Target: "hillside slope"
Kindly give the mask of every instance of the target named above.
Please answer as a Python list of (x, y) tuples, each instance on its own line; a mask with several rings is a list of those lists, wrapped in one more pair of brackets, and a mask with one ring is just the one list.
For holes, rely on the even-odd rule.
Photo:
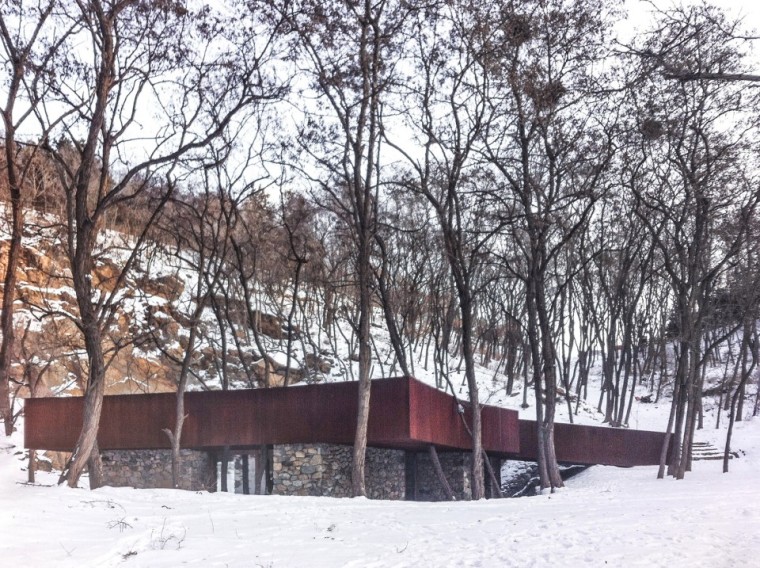
[[(733, 462), (730, 474), (721, 474), (719, 462), (696, 462), (694, 471), (683, 481), (656, 480), (654, 467), (624, 469), (596, 466), (577, 476), (562, 491), (533, 498), (451, 503), (422, 503), (300, 497), (264, 497), (157, 490), (103, 488), (92, 492), (55, 487), (53, 474), (41, 474), (38, 486), (25, 485), (21, 451), (7, 444), (0, 450), (0, 555), (7, 566), (136, 566), (156, 568), (164, 566), (266, 566), (270, 567), (331, 566), (417, 567), (432, 566), (679, 566), (704, 567), (753, 565), (760, 554), (760, 488), (757, 483), (760, 444), (756, 419), (739, 425), (736, 442), (746, 449), (746, 456)], [(18, 432), (11, 442), (21, 443)]]

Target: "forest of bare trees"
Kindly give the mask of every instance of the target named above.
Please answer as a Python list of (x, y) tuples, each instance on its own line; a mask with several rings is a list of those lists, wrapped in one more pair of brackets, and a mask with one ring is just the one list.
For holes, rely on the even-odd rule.
[[(96, 435), (109, 366), (122, 350), (151, 345), (161, 352), (178, 397), (175, 428), (169, 430), (176, 477), (184, 417), (183, 396), (186, 388), (264, 388), (320, 379), (330, 366), (360, 385), (352, 493), (365, 496), (364, 465), (371, 378), (427, 371), (439, 387), (472, 407), (473, 498), (484, 498), (487, 462), (481, 443), (482, 369), (536, 413), (541, 488), (562, 487), (552, 433), (559, 404), (572, 421), (582, 401), (595, 407), (611, 427), (628, 427), (639, 387), (653, 400), (673, 397), (660, 473), (682, 478), (690, 469), (695, 430), (705, 427), (702, 403), (708, 366), (724, 370), (715, 389), (731, 425), (759, 403), (746, 397), (759, 363), (760, 94), (751, 55), (756, 37), (709, 3), (655, 11), (643, 29), (620, 38), (622, 4), (600, 0), (417, 1), (228, 0), (217, 7), (151, 0), (16, 0), (2, 2), (0, 17), (3, 131), (0, 188), (3, 205), (0, 413), (7, 436), (13, 431), (15, 395), (31, 374), (22, 311), (70, 321), (80, 346), (85, 415), (82, 433), (61, 478), (74, 487), (86, 468), (92, 487), (99, 485)], [(148, 310), (141, 325), (121, 331), (117, 320), (138, 268), (169, 261), (189, 282), (184, 304), (169, 313)], [(21, 298), (20, 266), (25, 244), (52, 234), (66, 268), (58, 274), (75, 294), (72, 310)], [(104, 289), (97, 262), (109, 254), (115, 269)], [(589, 381), (599, 381), (599, 399), (589, 400)], [(345, 361), (335, 357), (341, 342), (351, 347)], [(388, 337), (388, 350), (375, 340), (377, 327)], [(727, 468), (731, 427), (725, 449)]]

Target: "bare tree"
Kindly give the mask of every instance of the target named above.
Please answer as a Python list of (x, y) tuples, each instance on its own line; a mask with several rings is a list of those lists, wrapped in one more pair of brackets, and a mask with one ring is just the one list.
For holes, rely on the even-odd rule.
[(358, 321), (357, 325), (359, 374), (358, 412), (352, 464), (352, 491), (355, 496), (366, 495), (365, 472), (366, 443), (370, 398), (371, 362), (372, 273), (371, 258), (375, 241), (379, 185), (380, 117), (381, 103), (393, 72), (394, 41), (404, 20), (405, 4), (391, 0), (351, 3), (304, 0), (300, 2), (273, 2), (278, 14), (286, 19), (291, 29), (299, 64), (303, 65), (311, 88), (317, 97), (318, 112), (309, 112), (306, 126), (300, 133), (302, 148), (311, 158), (319, 170), (318, 174), (307, 174), (327, 201), (326, 207), (335, 212), (350, 232), (356, 250), (355, 282), (358, 299)]
[(726, 434), (723, 462), (723, 473), (728, 472), (734, 423), (742, 420), (743, 404), (746, 387), (753, 373), (760, 363), (760, 338), (758, 337), (757, 320), (760, 313), (760, 271), (758, 251), (757, 226), (756, 221), (751, 224), (749, 237), (743, 245), (739, 262), (732, 276), (731, 288), (741, 314), (742, 338), (739, 355), (737, 359), (737, 367), (741, 366), (740, 377), (732, 395), (729, 387), (726, 396), (726, 403), (730, 400), (729, 413), (729, 422)]
[(597, 64), (608, 55), (604, 46), (610, 15), (601, 1), (592, 0), (568, 4), (559, 0), (547, 0), (535, 3), (516, 2), (484, 11), (480, 18), (486, 22), (480, 41), (490, 48), (483, 51), (482, 66), (490, 71), (488, 99), (490, 108), (482, 151), (503, 184), (501, 212), (507, 237), (499, 254), (505, 268), (525, 286), (528, 343), (530, 347), (538, 430), (538, 461), (542, 488), (562, 487), (554, 447), (554, 422), (557, 387), (557, 350), (559, 329), (551, 323), (555, 295), (559, 299), (563, 282), (557, 278), (564, 252), (585, 228), (596, 203), (606, 189), (606, 175), (613, 157), (616, 117), (610, 96), (603, 96), (599, 85), (611, 78), (599, 76)]
[[(159, 179), (174, 179), (181, 173), (180, 160), (189, 158), (218, 138), (253, 105), (279, 94), (279, 90), (265, 75), (264, 64), (273, 46), (266, 36), (272, 32), (256, 21), (252, 26), (265, 35), (239, 38), (208, 8), (194, 14), (178, 4), (157, 4), (148, 9), (136, 0), (91, 1), (72, 3), (60, 17), (63, 23), (81, 26), (76, 35), (77, 49), (65, 44), (58, 51), (55, 63), (60, 72), (49, 77), (56, 96), (35, 111), (39, 122), (46, 127), (60, 109), (73, 113), (55, 129), (56, 139), (64, 141), (48, 147), (58, 166), (60, 182), (67, 196), (68, 251), (78, 310), (74, 320), (83, 334), (88, 362), (83, 425), (69, 464), (61, 477), (74, 487), (89, 460), (91, 486), (98, 486), (99, 459), (96, 438), (105, 386), (105, 365), (102, 340), (113, 319), (120, 292), (150, 227), (169, 194), (165, 192), (145, 221), (110, 293), (94, 290), (92, 282), (93, 257), (107, 212), (140, 196)], [(147, 134), (152, 142), (140, 149), (133, 142), (135, 136), (147, 136), (139, 131), (145, 106), (155, 109), (157, 129)]]
[[(9, 436), (12, 431), (12, 413), (9, 384), (14, 338), (14, 303), (16, 296), (16, 276), (20, 256), (24, 218), (23, 199), (24, 187), (37, 150), (36, 144), (26, 153), (20, 150), (17, 138), (19, 130), (29, 123), (44, 91), (39, 82), (41, 75), (48, 72), (52, 55), (71, 30), (55, 33), (49, 29), (49, 22), (56, 3), (52, 0), (43, 2), (30, 2), (6, 3), (0, 9), (0, 35), (2, 50), (0, 54), (4, 68), (8, 71), (7, 96), (1, 112), (4, 130), (3, 146), (5, 167), (3, 173), (3, 185), (7, 185), (10, 205), (10, 236), (3, 280), (3, 297), (0, 309), (0, 418), (4, 423), (5, 436)], [(43, 141), (49, 129), (42, 134)]]
[[(398, 183), (408, 191), (417, 193), (426, 199), (438, 224), (440, 241), (454, 287), (461, 323), (461, 347), (472, 417), (472, 497), (478, 499), (485, 497), (480, 399), (475, 369), (475, 327), (478, 275), (484, 264), (487, 241), (497, 232), (488, 224), (490, 200), (489, 192), (482, 189), (492, 187), (489, 179), (481, 174), (473, 157), (475, 145), (485, 126), (484, 117), (487, 109), (481, 91), (484, 79), (483, 72), (477, 61), (476, 45), (468, 35), (477, 21), (476, 15), (466, 12), (464, 4), (454, 3), (419, 13), (410, 35), (410, 56), (414, 65), (413, 72), (399, 92), (400, 105), (404, 118), (404, 128), (411, 129), (421, 153), (387, 131), (386, 136), (390, 143), (405, 159), (409, 172), (401, 175)], [(444, 376), (450, 382), (447, 371)]]
[[(657, 250), (644, 225), (635, 218), (625, 225), (618, 223), (634, 205), (629, 192), (619, 191), (605, 195), (590, 229), (595, 250), (590, 252), (592, 260), (585, 269), (590, 272), (583, 277), (593, 279), (592, 289), (597, 293), (585, 296), (586, 307), (601, 348), (602, 360), (602, 385), (598, 409), (604, 412), (606, 422), (614, 426), (625, 425), (628, 405), (632, 397), (628, 396), (629, 385), (632, 393), (636, 383), (638, 347), (643, 338), (637, 318), (644, 305), (643, 299), (660, 267), (655, 264)], [(634, 160), (629, 161), (629, 153), (620, 150), (616, 169), (623, 178), (621, 185), (629, 183), (626, 179), (636, 176), (639, 163)]]
[[(755, 181), (748, 176), (746, 169), (752, 162), (749, 140), (751, 121), (757, 118), (757, 93), (747, 93), (746, 85), (733, 82), (714, 82), (707, 79), (664, 84), (658, 76), (649, 74), (639, 108), (639, 125), (642, 153), (650, 175), (631, 188), (637, 201), (635, 212), (646, 226), (662, 253), (663, 267), (673, 292), (675, 304), (672, 331), (677, 351), (673, 404), (667, 432), (673, 434), (673, 447), (668, 472), (680, 479), (690, 469), (692, 444), (702, 398), (703, 368), (709, 355), (721, 338), (706, 346), (703, 341), (711, 309), (711, 296), (721, 278), (734, 264), (747, 234), (746, 230), (760, 199)], [(723, 30), (724, 18), (717, 9), (705, 5), (662, 12), (660, 23), (637, 49), (645, 67), (652, 64), (649, 54), (658, 53), (657, 65), (709, 71), (718, 68), (729, 74), (742, 66), (742, 58)], [(743, 220), (731, 231), (727, 229), (727, 220), (733, 218)], [(663, 477), (667, 446), (658, 475)]]
[[(223, 188), (216, 186), (211, 168), (204, 171), (202, 193), (172, 199), (163, 223), (159, 223), (158, 230), (165, 236), (160, 240), (169, 242), (185, 274), (190, 273), (195, 280), (188, 302), (189, 314), (183, 317), (187, 323), (186, 329), (188, 336), (183, 343), (183, 353), (181, 357), (169, 356), (178, 368), (176, 379), (176, 394), (175, 425), (173, 430), (166, 429), (172, 448), (172, 478), (174, 487), (179, 489), (181, 460), (180, 450), (183, 426), (186, 419), (184, 397), (191, 374), (191, 367), (196, 359), (203, 313), (210, 305), (225, 272), (225, 264), (228, 260), (229, 232), (235, 228), (226, 222), (231, 218), (223, 210), (229, 207)], [(219, 328), (216, 333), (225, 334), (226, 328)]]
[(286, 352), (286, 364), (284, 386), (288, 386), (290, 381), (292, 350), (295, 324), (294, 320), (299, 303), (299, 298), (302, 282), (304, 265), (309, 262), (313, 239), (309, 239), (309, 219), (313, 214), (303, 196), (290, 196), (287, 202), (281, 202), (281, 211), (282, 223), (287, 236), (288, 251), (287, 260), (295, 263), (293, 279), (293, 287), (290, 306), (287, 317), (287, 324), (288, 330)]

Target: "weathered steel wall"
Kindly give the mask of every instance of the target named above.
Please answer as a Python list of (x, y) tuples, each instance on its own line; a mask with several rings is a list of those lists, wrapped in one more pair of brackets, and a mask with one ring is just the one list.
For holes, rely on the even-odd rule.
[[(409, 385), (410, 431), (410, 438), (445, 448), (460, 449), (471, 448), (470, 434), (464, 424), (470, 427), (472, 423), (472, 413), (468, 402), (463, 402), (462, 414), (454, 398), (441, 391), (413, 380)], [(484, 406), (481, 413), (483, 426), (482, 438), (484, 447), (487, 451), (504, 452), (519, 452), (518, 421), (518, 413), (493, 406)]]
[[(559, 462), (591, 465), (596, 464), (621, 466), (658, 465), (665, 434), (660, 432), (556, 423), (554, 427), (556, 455)], [(520, 450), (514, 458), (529, 461), (537, 460), (537, 427), (535, 421), (519, 420)]]
[[(346, 382), (283, 388), (186, 393), (185, 400), (187, 417), (182, 436), (182, 446), (189, 448), (249, 447), (261, 444), (314, 443), (353, 444), (357, 409), (357, 382)], [(368, 436), (369, 445), (403, 448), (424, 448), (431, 443), (454, 449), (470, 449), (470, 438), (458, 414), (455, 399), (412, 379), (397, 378), (373, 381)], [(175, 401), (174, 394), (105, 396), (98, 440), (101, 449), (149, 449), (168, 448), (170, 444), (163, 428), (173, 428)], [(67, 451), (74, 447), (82, 422), (82, 398), (32, 398), (25, 402), (25, 446), (31, 448)], [(483, 411), (484, 425), (484, 446), (486, 450), (501, 454), (518, 451), (517, 414), (512, 411), (486, 406)]]
[[(187, 416), (181, 444), (184, 448), (211, 449), (227, 446), (243, 449), (262, 444), (352, 444), (354, 435), (357, 407), (357, 382), (347, 382), (282, 388), (186, 393)], [(470, 437), (462, 418), (471, 425), (470, 410), (465, 403), (463, 416), (454, 398), (411, 378), (373, 380), (368, 436), (370, 446), (423, 450), (432, 443), (443, 450), (466, 450), (471, 448)], [(626, 466), (658, 464), (664, 433), (556, 423), (555, 438), (558, 460), (562, 462)], [(101, 449), (157, 449), (170, 447), (163, 428), (173, 428), (175, 401), (174, 394), (105, 396), (98, 440)], [(28, 399), (25, 410), (25, 447), (67, 451), (73, 448), (81, 427), (82, 398)], [(486, 406), (482, 409), (484, 449), (493, 455), (528, 460), (536, 460), (536, 423), (518, 419), (515, 411)]]

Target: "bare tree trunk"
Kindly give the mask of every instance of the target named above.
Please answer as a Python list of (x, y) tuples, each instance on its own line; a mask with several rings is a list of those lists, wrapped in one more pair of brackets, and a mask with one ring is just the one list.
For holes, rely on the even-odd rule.
[(171, 442), (172, 468), (172, 484), (174, 488), (180, 488), (181, 446), (181, 440), (184, 422), (187, 417), (185, 410), (185, 394), (191, 361), (195, 351), (195, 341), (200, 314), (204, 303), (202, 299), (197, 299), (197, 306), (191, 321), (187, 346), (180, 371), (175, 398), (175, 421), (174, 430), (163, 429)]
[(498, 479), (497, 475), (485, 450), (483, 450), (482, 458), (483, 458), (485, 464), (486, 470), (488, 474), (491, 486), (491, 492), (492, 498), (499, 498), (503, 497), (500, 480)]
[(35, 474), (37, 465), (36, 460), (36, 450), (30, 448), (28, 458), (28, 468), (27, 483), (35, 483)]
[(284, 380), (284, 386), (288, 386), (290, 382), (294, 320), (298, 303), (298, 299), (301, 281), (301, 275), (303, 267), (308, 261), (306, 255), (298, 250), (296, 234), (295, 233), (300, 223), (304, 221), (305, 214), (302, 208), (298, 206), (300, 202), (290, 203), (292, 209), (291, 214), (297, 216), (294, 220), (294, 227), (291, 227), (289, 218), (284, 209), (286, 204), (282, 203), (283, 213), (282, 211), (283, 224), (288, 236), (288, 243), (292, 257), (296, 264), (293, 282), (293, 289), (291, 299), (291, 305), (288, 313), (287, 322), (288, 329), (286, 355), (286, 366)]
[[(50, 0), (47, 5), (40, 3), (34, 13), (36, 20), (26, 31), (31, 31), (25, 44), (22, 31), (11, 29), (4, 21), (0, 22), (0, 35), (7, 59), (6, 64), (11, 70), (6, 87), (7, 91), (6, 104), (0, 111), (4, 130), (5, 174), (10, 198), (11, 214), (10, 236), (3, 285), (3, 297), (0, 309), (0, 418), (3, 422), (5, 435), (10, 436), (13, 429), (13, 414), (10, 389), (10, 371), (14, 340), (13, 318), (16, 293), (16, 274), (19, 262), (24, 219), (22, 197), (22, 188), (27, 168), (19, 168), (16, 138), (17, 128), (24, 118), (14, 121), (14, 112), (19, 93), (23, 86), (25, 74), (29, 71), (33, 48), (54, 6), (54, 2)], [(48, 62), (46, 57), (33, 71), (37, 76), (48, 71)], [(31, 116), (38, 102), (36, 93), (27, 100), (30, 107), (25, 116)], [(27, 17), (23, 4), (18, 4), (19, 18)], [(36, 83), (36, 76), (31, 82)]]
[(462, 318), (462, 350), (465, 363), (465, 371), (472, 416), (471, 436), (472, 440), (472, 499), (477, 500), (485, 497), (484, 474), (482, 455), (483, 451), (482, 442), (482, 418), (477, 381), (475, 374), (475, 363), (472, 348), (473, 341), (472, 334), (473, 327), (472, 304), (467, 288), (461, 288), (460, 293), (460, 307)]
[[(97, 445), (97, 436), (105, 390), (105, 367), (100, 332), (87, 294), (85, 301), (80, 303), (80, 312), (84, 326), (85, 342), (89, 365), (88, 378), (83, 405), (83, 425), (67, 468), (63, 473), (61, 481), (65, 478), (70, 487), (76, 487), (81, 476), (89, 460), (98, 460), (95, 456), (98, 452)], [(83, 285), (84, 277), (81, 268), (74, 272), (75, 289)], [(97, 478), (90, 475), (90, 487), (94, 490), (93, 481), (97, 482)], [(77, 295), (81, 298), (81, 291)], [(84, 285), (89, 289), (88, 283)]]
[(95, 489), (104, 486), (103, 469), (102, 462), (99, 449), (96, 441), (87, 463), (87, 467), (88, 471), (90, 488)]
[(352, 472), (352, 496), (366, 496), (365, 475), (365, 469), (371, 386), (371, 362), (370, 327), (371, 307), (370, 288), (369, 243), (366, 235), (360, 235), (359, 267), (359, 287), (360, 309), (358, 334), (359, 344), (359, 370), (357, 420), (353, 449)]
[[(673, 431), (674, 425), (677, 419), (677, 409), (679, 405), (678, 401), (681, 396), (681, 381), (677, 372), (676, 374), (670, 412), (667, 426), (660, 457), (660, 463), (657, 476), (658, 480), (664, 478), (666, 465), (668, 468), (668, 474), (671, 475), (670, 468), (672, 467), (673, 459), (669, 460), (667, 458), (669, 451), (673, 456), (676, 452), (676, 449), (671, 449), (671, 444), (679, 445), (678, 434), (673, 435)], [(663, 350), (665, 349), (664, 344), (665, 339), (663, 337)], [(666, 357), (663, 353), (663, 361)]]
[(259, 333), (260, 323), (256, 321), (256, 315), (253, 305), (253, 301), (249, 284), (249, 279), (253, 277), (246, 274), (245, 267), (245, 255), (241, 243), (232, 236), (231, 243), (235, 255), (237, 272), (246, 307), (246, 317), (249, 328), (253, 336), (255, 344), (264, 363), (264, 383), (265, 387), (270, 387), (270, 365), (265, 347)]
[(528, 312), (528, 337), (533, 365), (533, 376), (536, 399), (538, 466), (542, 489), (549, 488), (553, 490), (564, 485), (558, 468), (554, 446), (554, 418), (556, 403), (556, 375), (554, 367), (555, 358), (551, 341), (548, 318), (540, 275), (536, 273), (537, 266), (533, 266), (527, 283), (526, 301)]
[(398, 363), (404, 376), (412, 376), (408, 365), (403, 342), (396, 321), (390, 294), (388, 289), (387, 278), (388, 253), (383, 238), (379, 235), (374, 236), (381, 254), (382, 262), (382, 267), (378, 274), (375, 276), (382, 304), (383, 312), (385, 318), (391, 344), (395, 354)]
[[(0, 418), (4, 423), (4, 431), (6, 436), (10, 436), (13, 430), (11, 395), (9, 385), (11, 356), (14, 338), (13, 321), (13, 308), (16, 292), (16, 273), (20, 255), (23, 218), (20, 193), (13, 189), (15, 184), (10, 182), (12, 215), (11, 234), (3, 290), (2, 311), (0, 315), (0, 376)], [(10, 147), (6, 139), (6, 160), (16, 160), (12, 149), (15, 145), (11, 142)], [(12, 172), (16, 169), (9, 165), (8, 170), (9, 181), (13, 176)]]
[[(88, 125), (87, 138), (81, 152), (80, 164), (71, 188), (67, 191), (68, 211), (68, 234), (71, 269), (89, 366), (84, 401), (82, 430), (74, 448), (68, 469), (65, 473), (69, 487), (76, 487), (87, 461), (97, 462), (97, 437), (105, 388), (105, 368), (101, 332), (96, 309), (93, 303), (91, 275), (93, 259), (92, 252), (97, 231), (97, 219), (93, 219), (90, 213), (90, 184), (95, 176), (100, 133), (104, 125), (108, 101), (116, 73), (115, 67), (116, 51), (114, 33), (116, 13), (106, 15), (103, 5), (95, 4), (85, 9), (83, 16), (88, 15), (97, 19), (97, 30), (90, 33), (101, 42), (100, 51), (96, 56), (97, 74), (93, 87), (95, 107)], [(104, 149), (104, 161), (109, 159), (107, 145)]]
[[(757, 364), (757, 340), (755, 336), (757, 332), (755, 320), (751, 321), (745, 321), (743, 332), (742, 361), (742, 373), (740, 382), (731, 398), (731, 405), (723, 461), (723, 472), (727, 473), (729, 469), (729, 463), (731, 448), (731, 442), (733, 431), (734, 423), (738, 420), (737, 415), (739, 411), (738, 402), (743, 396), (745, 386)], [(751, 353), (752, 358), (750, 366), (747, 367), (747, 353)]]
[(683, 479), (685, 472), (689, 471), (694, 432), (697, 416), (696, 411), (701, 394), (700, 371), (700, 360), (701, 356), (700, 349), (701, 337), (699, 333), (699, 324), (697, 323), (691, 337), (689, 344), (688, 384), (684, 392), (688, 394), (686, 402), (684, 425), (680, 459), (676, 468), (675, 475), (677, 479)]
[(429, 451), (430, 457), (437, 477), (447, 500), (451, 501), (455, 500), (455, 497), (451, 488), (451, 487), (446, 478), (439, 459), (435, 446), (429, 445)]
[[(11, 356), (14, 338), (13, 321), (13, 307), (16, 294), (16, 274), (20, 255), (23, 224), (23, 213), (20, 182), (17, 164), (15, 133), (13, 118), (13, 110), (24, 69), (23, 65), (16, 63), (14, 69), (6, 105), (1, 114), (5, 128), (4, 144), (6, 167), (6, 176), (10, 195), (11, 215), (11, 226), (6, 265), (5, 269), (2, 305), (0, 315), (0, 418), (4, 423), (5, 436), (10, 436), (13, 429), (11, 398), (9, 385)], [(4, 36), (8, 35), (3, 25)], [(9, 38), (4, 37), (7, 43)]]

